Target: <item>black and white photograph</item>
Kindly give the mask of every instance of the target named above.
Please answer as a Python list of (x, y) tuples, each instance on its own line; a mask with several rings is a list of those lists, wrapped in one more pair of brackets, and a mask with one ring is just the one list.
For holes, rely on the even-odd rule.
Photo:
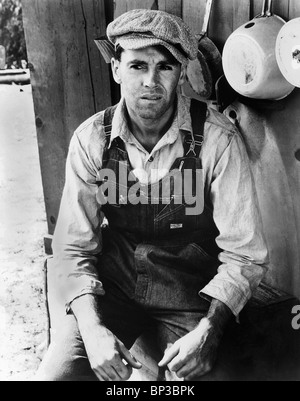
[(165, 395), (190, 397), (202, 394), (198, 382), (300, 381), (300, 0), (0, 0), (0, 382), (102, 381), (102, 396), (139, 398)]

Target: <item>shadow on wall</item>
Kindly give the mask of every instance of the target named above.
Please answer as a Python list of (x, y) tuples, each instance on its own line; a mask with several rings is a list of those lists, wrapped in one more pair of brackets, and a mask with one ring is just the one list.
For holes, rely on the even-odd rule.
[(234, 115), (237, 115), (233, 122), (237, 124), (244, 139), (250, 159), (258, 195), (259, 203), (261, 208), (265, 232), (270, 254), (270, 268), (266, 279), (267, 283), (275, 287), (288, 292), (299, 298), (300, 294), (300, 165), (300, 122), (299, 118), (300, 100), (300, 89), (295, 89), (293, 93), (286, 98), (276, 102), (265, 102), (263, 107), (260, 103), (254, 108), (253, 104), (250, 106), (236, 101), (224, 112), (231, 120)]

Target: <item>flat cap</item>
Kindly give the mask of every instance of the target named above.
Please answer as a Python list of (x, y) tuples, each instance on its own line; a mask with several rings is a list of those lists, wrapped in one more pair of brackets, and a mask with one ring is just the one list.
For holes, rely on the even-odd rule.
[(176, 59), (182, 64), (186, 64), (188, 59), (193, 60), (197, 57), (198, 46), (196, 38), (191, 32), (190, 28), (184, 22), (181, 18), (162, 11), (143, 9), (135, 9), (120, 16), (108, 25), (107, 30), (107, 36), (114, 45), (119, 45), (126, 50), (133, 50), (145, 48), (149, 46), (162, 45), (167, 48)]

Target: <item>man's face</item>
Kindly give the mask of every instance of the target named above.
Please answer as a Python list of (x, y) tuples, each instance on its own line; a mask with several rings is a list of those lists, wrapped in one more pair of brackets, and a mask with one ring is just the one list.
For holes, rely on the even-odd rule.
[(115, 60), (112, 61), (112, 69), (115, 81), (121, 85), (122, 91), (122, 95), (125, 99), (129, 114), (144, 119), (156, 120), (161, 118), (168, 111), (173, 108), (178, 84), (183, 84), (185, 73), (181, 66), (168, 52), (164, 51), (159, 47), (155, 46), (137, 50), (123, 50), (121, 57), (121, 61)]

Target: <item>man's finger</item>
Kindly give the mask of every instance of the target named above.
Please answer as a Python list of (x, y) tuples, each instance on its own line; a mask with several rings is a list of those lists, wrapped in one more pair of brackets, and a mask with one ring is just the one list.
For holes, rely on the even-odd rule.
[(175, 372), (179, 378), (184, 378), (191, 374), (195, 371), (197, 370), (198, 372), (201, 370), (197, 364), (195, 360), (191, 361), (190, 361)]
[(114, 368), (118, 375), (120, 379), (120, 380), (124, 381), (129, 379), (132, 373), (132, 366), (128, 364), (122, 363), (124, 362), (120, 360), (119, 362), (114, 365)]
[(177, 354), (178, 356), (179, 350), (179, 345), (175, 345), (177, 344), (175, 342), (170, 348), (166, 350), (164, 356), (160, 362), (158, 364), (159, 368), (160, 367), (166, 366)]
[(184, 381), (193, 381), (201, 379), (199, 378), (203, 376), (209, 372), (206, 372), (202, 371), (197, 368), (187, 374), (181, 377), (184, 377)]
[(94, 372), (97, 377), (99, 381), (112, 381), (110, 377), (106, 374), (104, 370), (100, 368), (99, 368), (95, 370), (94, 371)]
[(186, 363), (186, 361), (182, 359), (180, 354), (177, 354), (168, 365), (169, 370), (173, 372), (176, 372), (182, 368)]
[(118, 373), (114, 367), (115, 366), (111, 366), (105, 370), (105, 372), (109, 377), (111, 381), (120, 381), (122, 380)]
[[(197, 380), (201, 377), (209, 373), (212, 369), (210, 365), (208, 364), (201, 364), (200, 366), (198, 365), (193, 369), (188, 372), (181, 372), (180, 377), (184, 377), (184, 380), (187, 381), (192, 381)], [(177, 374), (179, 374), (178, 371)]]
[(122, 343), (119, 343), (120, 351), (120, 356), (125, 359), (128, 364), (132, 367), (136, 369), (140, 369), (142, 366), (142, 364), (138, 361), (136, 359), (128, 350)]

